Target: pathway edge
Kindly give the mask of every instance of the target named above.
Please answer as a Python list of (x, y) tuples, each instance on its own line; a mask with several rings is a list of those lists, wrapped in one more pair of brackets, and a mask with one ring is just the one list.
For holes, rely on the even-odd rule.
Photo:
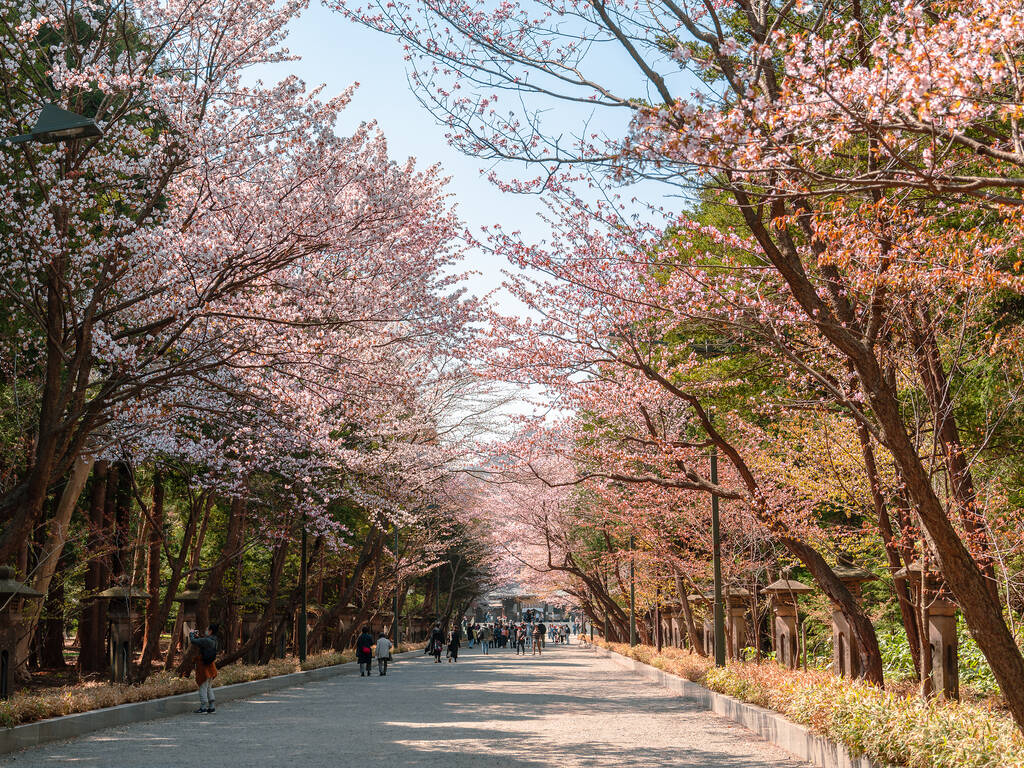
[(698, 684), (609, 650), (593, 646), (595, 652), (634, 673), (672, 691), (686, 700), (734, 721), (799, 758), (821, 768), (885, 768), (865, 756), (853, 756), (846, 747), (789, 720), (779, 713), (713, 691)]
[[(112, 727), (162, 718), (191, 712), (197, 704), (196, 692), (191, 692), (124, 704), (27, 723), (8, 728), (0, 728), (0, 756), (51, 742), (67, 740)], [(223, 686), (215, 687), (217, 703), (247, 698), (272, 691), (327, 679), (343, 674), (355, 665), (355, 661)], [(421, 649), (395, 654), (398, 658), (423, 652)]]

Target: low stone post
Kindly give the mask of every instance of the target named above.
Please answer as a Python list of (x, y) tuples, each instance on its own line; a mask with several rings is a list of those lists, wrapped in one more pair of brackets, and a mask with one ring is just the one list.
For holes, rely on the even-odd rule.
[(748, 634), (746, 616), (750, 594), (745, 588), (731, 588), (726, 597), (727, 608), (726, 615), (726, 633), (727, 657), (734, 660), (742, 660), (742, 651), (747, 645)]
[(778, 662), (789, 669), (797, 669), (799, 660), (798, 645), (798, 613), (797, 596), (815, 591), (811, 587), (795, 580), (780, 579), (764, 588), (763, 592), (771, 596), (773, 613), (773, 642)]
[(957, 605), (947, 598), (942, 589), (942, 581), (939, 573), (929, 572), (922, 577), (923, 566), (918, 562), (898, 571), (894, 576), (906, 578), (910, 582), (915, 602), (919, 611), (922, 600), (926, 601), (927, 628), (931, 657), (931, 676), (933, 690), (949, 699), (959, 699), (959, 674), (958, 641), (956, 627)]
[(0, 570), (0, 699), (8, 699), (13, 692), (13, 687), (17, 645), (21, 632), (27, 631), (23, 625), (20, 610), (21, 601), (26, 599), (35, 600), (43, 598), (43, 594), (15, 580), (13, 569), (4, 565)]
[[(860, 663), (859, 645), (845, 616), (838, 606), (834, 605), (832, 614), (833, 628), (833, 667), (835, 674), (845, 677), (858, 678), (864, 675)], [(856, 600), (860, 599), (863, 583), (876, 579), (875, 575), (868, 571), (852, 565), (841, 563), (832, 570), (846, 586)]]
[(149, 600), (149, 593), (137, 588), (119, 584), (111, 587), (97, 594), (97, 598), (107, 600), (108, 638), (108, 650), (111, 681), (115, 683), (127, 683), (130, 679), (131, 662), (133, 655), (131, 646), (133, 637), (132, 617), (141, 615), (141, 611), (132, 610), (135, 606)]

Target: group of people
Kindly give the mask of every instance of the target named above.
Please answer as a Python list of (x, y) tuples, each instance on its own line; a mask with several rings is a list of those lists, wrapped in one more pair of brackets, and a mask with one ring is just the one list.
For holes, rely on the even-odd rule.
[(387, 667), (392, 658), (393, 643), (384, 632), (372, 633), (369, 626), (364, 626), (356, 642), (357, 659), (360, 669), (360, 676), (370, 677), (374, 655), (376, 655), (379, 676), (385, 676), (387, 672)]
[[(513, 648), (517, 655), (525, 655), (528, 648), (532, 650), (532, 655), (542, 654), (546, 641), (563, 644), (569, 642), (571, 635), (579, 632), (575, 626), (563, 624), (546, 626), (543, 621), (535, 622), (500, 620), (492, 624), (467, 623), (465, 629), (457, 624), (446, 634), (438, 623), (432, 627), (424, 653), (433, 655), (436, 663), (441, 663), (441, 656), (445, 651), (449, 663), (456, 663), (463, 636), (467, 637), (469, 647), (479, 646), (486, 655), (491, 648)], [(196, 713), (211, 714), (215, 712), (215, 701), (212, 684), (217, 672), (215, 661), (220, 647), (218, 625), (212, 622), (204, 635), (193, 631), (189, 636), (189, 642), (197, 651), (195, 663), (196, 677), (199, 688), (200, 707)], [(379, 676), (386, 676), (389, 662), (392, 658), (393, 644), (384, 632), (371, 632), (370, 626), (364, 626), (356, 641), (356, 652), (361, 676), (369, 678), (374, 658), (376, 658)]]
[(457, 662), (459, 650), (461, 646), (462, 630), (458, 625), (454, 627), (445, 635), (440, 625), (435, 624), (430, 633), (424, 653), (435, 656), (435, 663), (441, 663), (441, 655), (447, 648), (447, 660), (451, 663)]
[(554, 624), (547, 626), (543, 621), (533, 622), (500, 620), (491, 624), (483, 624), (475, 623), (468, 626), (466, 631), (470, 647), (479, 646), (485, 654), (492, 648), (511, 648), (519, 655), (525, 655), (527, 650), (531, 650), (531, 655), (541, 655), (546, 642), (567, 644), (574, 631), (573, 625), (565, 624)]

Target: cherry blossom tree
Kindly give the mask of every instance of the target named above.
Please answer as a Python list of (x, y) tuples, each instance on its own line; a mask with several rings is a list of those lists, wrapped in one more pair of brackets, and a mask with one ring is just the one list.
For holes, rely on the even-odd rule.
[[(742, 250), (743, 259), (718, 261), (719, 270), (685, 270), (676, 283), (691, 282), (686, 305), (700, 307), (719, 286), (744, 281), (743, 302), (712, 311), (714, 335), (740, 339), (752, 324), (790, 366), (844, 408), (865, 432), (865, 457), (879, 445), (891, 456), (902, 495), (927, 534), (928, 546), (996, 675), (1018, 722), (1024, 724), (1024, 660), (1007, 626), (997, 594), (994, 547), (957, 417), (957, 391), (949, 380), (958, 325), (989, 293), (1020, 290), (1015, 268), (1020, 204), (1013, 170), (1018, 155), (1020, 11), (1008, 2), (907, 5), (885, 2), (837, 7), (810, 2), (753, 4), (668, 2), (641, 7), (607, 2), (473, 4), (381, 3), (362, 9), (339, 5), (349, 16), (403, 39), (422, 98), (451, 124), (451, 141), (476, 155), (524, 160), (543, 172), (507, 186), (521, 190), (560, 189), (559, 170), (574, 167), (620, 181), (655, 179), (730, 201), (739, 220), (733, 227), (712, 226), (669, 211), (639, 249), (627, 245), (623, 262), (640, 261), (667, 226), (711, 247), (717, 261), (723, 247)], [(632, 113), (632, 128), (619, 134), (580, 129), (572, 137), (543, 123), (551, 100)], [(637, 75), (632, 81), (602, 76), (598, 53), (610, 51)], [(920, 390), (931, 423), (923, 425), (901, 405), (908, 390)], [(632, 224), (618, 210), (596, 215), (614, 231)], [(634, 294), (646, 292), (655, 280), (648, 268), (636, 269)], [(936, 489), (933, 457), (941, 457), (950, 492)]]

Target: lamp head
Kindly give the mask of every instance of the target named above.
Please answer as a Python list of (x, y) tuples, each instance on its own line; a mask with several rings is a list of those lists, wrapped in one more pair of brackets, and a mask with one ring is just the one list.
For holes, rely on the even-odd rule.
[(102, 131), (93, 119), (85, 117), (59, 107), (51, 103), (44, 105), (35, 125), (30, 133), (8, 139), (13, 143), (21, 143), (32, 141), (47, 144), (70, 141), (77, 139), (102, 136)]

